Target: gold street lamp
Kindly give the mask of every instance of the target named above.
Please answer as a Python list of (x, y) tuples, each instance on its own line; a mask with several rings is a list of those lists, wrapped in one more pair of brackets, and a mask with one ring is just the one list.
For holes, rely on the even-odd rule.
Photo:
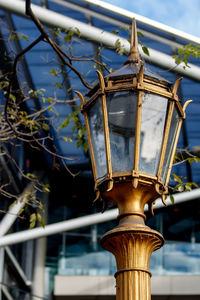
[(123, 67), (103, 78), (101, 72), (97, 71), (99, 82), (88, 94), (90, 98), (87, 102), (81, 94), (77, 92), (82, 102), (82, 109), (85, 119), (97, 197), (101, 196), (105, 202), (115, 203), (119, 210), (118, 220), (120, 225), (105, 234), (101, 240), (102, 247), (115, 255), (117, 265), (116, 280), (116, 290), (117, 300), (143, 300), (150, 299), (150, 278), (149, 263), (152, 252), (162, 247), (164, 240), (161, 234), (145, 225), (144, 205), (148, 204), (151, 212), (153, 213), (153, 203), (160, 196), (165, 205), (165, 196), (168, 192), (167, 186), (178, 139), (182, 123), (185, 117), (185, 110), (189, 100), (182, 107), (177, 96), (177, 91), (181, 78), (177, 80), (172, 87), (171, 83), (146, 69), (139, 54), (135, 19), (133, 21), (130, 54)]

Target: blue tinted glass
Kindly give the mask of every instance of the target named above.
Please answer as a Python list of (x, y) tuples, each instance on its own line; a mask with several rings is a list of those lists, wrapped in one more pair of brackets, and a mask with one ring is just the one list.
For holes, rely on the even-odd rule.
[(172, 153), (174, 146), (175, 139), (176, 137), (179, 120), (179, 116), (176, 107), (173, 112), (169, 134), (167, 145), (164, 162), (163, 167), (162, 174), (161, 176), (164, 183), (165, 183), (168, 171), (170, 161)]
[(165, 98), (158, 95), (153, 94), (149, 93), (144, 93), (143, 96), (142, 108), (141, 125), (140, 147), (139, 170), (145, 173), (150, 173), (148, 174), (156, 175), (159, 162), (164, 130), (166, 115), (168, 100)]
[(109, 94), (107, 97), (107, 102), (108, 118), (110, 139), (112, 168), (113, 172), (129, 171), (133, 170), (134, 147), (135, 137), (136, 112), (137, 110), (137, 94), (133, 92), (127, 91), (122, 92), (118, 92), (114, 94)]
[(104, 135), (103, 122), (102, 109), (101, 102), (101, 98), (98, 98), (98, 99), (95, 104), (91, 107), (88, 114), (90, 130), (93, 149), (94, 153), (95, 161), (97, 172), (97, 180), (100, 181), (104, 178), (107, 172), (106, 158), (105, 143)]

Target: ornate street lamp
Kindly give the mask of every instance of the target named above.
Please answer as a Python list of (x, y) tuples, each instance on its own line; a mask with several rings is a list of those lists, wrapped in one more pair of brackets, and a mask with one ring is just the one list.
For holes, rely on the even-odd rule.
[(157, 75), (147, 70), (140, 58), (138, 50), (137, 34), (135, 21), (133, 20), (130, 54), (123, 67), (103, 78), (102, 74), (98, 71), (99, 82), (88, 94), (90, 98), (87, 103), (81, 94), (77, 92), (82, 101), (82, 110), (84, 114), (87, 131), (97, 197), (101, 196), (104, 201), (117, 204), (119, 211), (119, 225), (104, 235), (101, 241), (102, 247), (113, 253), (117, 261), (116, 284), (117, 300), (138, 299), (150, 299), (150, 277), (149, 264), (151, 253), (162, 246), (164, 242), (162, 235), (145, 225), (144, 205), (148, 204), (151, 212), (155, 200), (160, 196), (165, 205), (165, 196), (168, 192), (167, 186), (178, 139), (182, 123), (185, 117), (185, 110), (189, 100), (182, 107), (177, 96), (177, 91), (181, 78), (176, 81), (174, 85)]

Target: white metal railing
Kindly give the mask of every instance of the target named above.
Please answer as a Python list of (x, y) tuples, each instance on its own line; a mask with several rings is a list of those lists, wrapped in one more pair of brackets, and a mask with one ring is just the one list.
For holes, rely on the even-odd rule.
[[(98, 213), (85, 216), (48, 225), (45, 226), (45, 228), (38, 227), (36, 228), (9, 234), (0, 238), (0, 247), (2, 247), (35, 239), (51, 235), (57, 234), (63, 232), (85, 227), (95, 224), (103, 223), (112, 220), (116, 219), (118, 213), (118, 209), (112, 209), (102, 213)], [(174, 195), (175, 202), (176, 204), (195, 199), (200, 198), (200, 189), (196, 189), (190, 192), (186, 192), (175, 194)], [(157, 199), (155, 206), (154, 204), (154, 209), (157, 209), (163, 207), (161, 199)], [(172, 205), (172, 204), (168, 196), (167, 201), (168, 205)], [(0, 226), (1, 228), (1, 223)]]

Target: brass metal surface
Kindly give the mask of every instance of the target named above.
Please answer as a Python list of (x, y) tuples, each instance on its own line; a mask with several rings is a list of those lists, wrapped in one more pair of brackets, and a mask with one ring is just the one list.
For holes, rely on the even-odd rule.
[(114, 185), (112, 190), (108, 192), (106, 191), (103, 193), (101, 195), (105, 201), (116, 204), (119, 210), (119, 217), (124, 216), (129, 216), (129, 219), (134, 219), (134, 223), (136, 222), (136, 218), (133, 217), (139, 215), (143, 218), (137, 218), (137, 222), (144, 224), (145, 215), (144, 214), (144, 206), (149, 202), (153, 202), (160, 195), (155, 192), (153, 187), (148, 185), (143, 185), (139, 184), (137, 188), (133, 188), (132, 182), (125, 182), (123, 183), (114, 184)]
[(129, 56), (128, 60), (125, 63), (125, 64), (130, 63), (140, 63), (140, 55), (138, 49), (138, 40), (137, 33), (136, 22), (135, 18), (133, 18), (132, 23), (131, 38), (131, 42)]
[[(95, 161), (93, 148), (92, 143), (90, 129), (89, 123), (88, 116), (86, 112), (83, 112), (85, 121), (86, 128), (88, 135), (88, 141), (90, 152), (91, 159), (92, 165), (92, 169), (95, 182), (97, 182), (97, 173)], [(85, 100), (83, 96), (80, 92), (76, 91), (75, 92), (79, 97), (81, 101), (82, 104), (82, 108), (85, 103)]]
[[(104, 91), (105, 89), (105, 84), (104, 79), (102, 75), (98, 70), (97, 73), (98, 74), (100, 87), (102, 91), (102, 95), (101, 100), (102, 104), (103, 122), (105, 141), (106, 158), (107, 168), (107, 178), (109, 179), (109, 183), (111, 179), (112, 181), (112, 168), (111, 161), (110, 142), (109, 136), (108, 119), (106, 102), (106, 95)], [(108, 186), (108, 189), (112, 188), (111, 187)]]
[(174, 102), (169, 102), (169, 106), (167, 118), (166, 122), (164, 135), (163, 140), (161, 152), (159, 164), (157, 174), (158, 178), (161, 179), (161, 175), (163, 167), (165, 155), (167, 146), (168, 140), (171, 124), (172, 118), (174, 107)]
[(101, 240), (102, 247), (114, 254), (117, 265), (117, 271), (115, 275), (116, 281), (116, 300), (150, 300), (151, 296), (150, 279), (151, 275), (149, 268), (150, 259), (152, 252), (162, 247), (164, 240), (162, 236), (157, 232), (144, 225), (139, 224), (131, 225), (129, 223), (129, 226), (125, 227), (120, 226), (106, 233)]

